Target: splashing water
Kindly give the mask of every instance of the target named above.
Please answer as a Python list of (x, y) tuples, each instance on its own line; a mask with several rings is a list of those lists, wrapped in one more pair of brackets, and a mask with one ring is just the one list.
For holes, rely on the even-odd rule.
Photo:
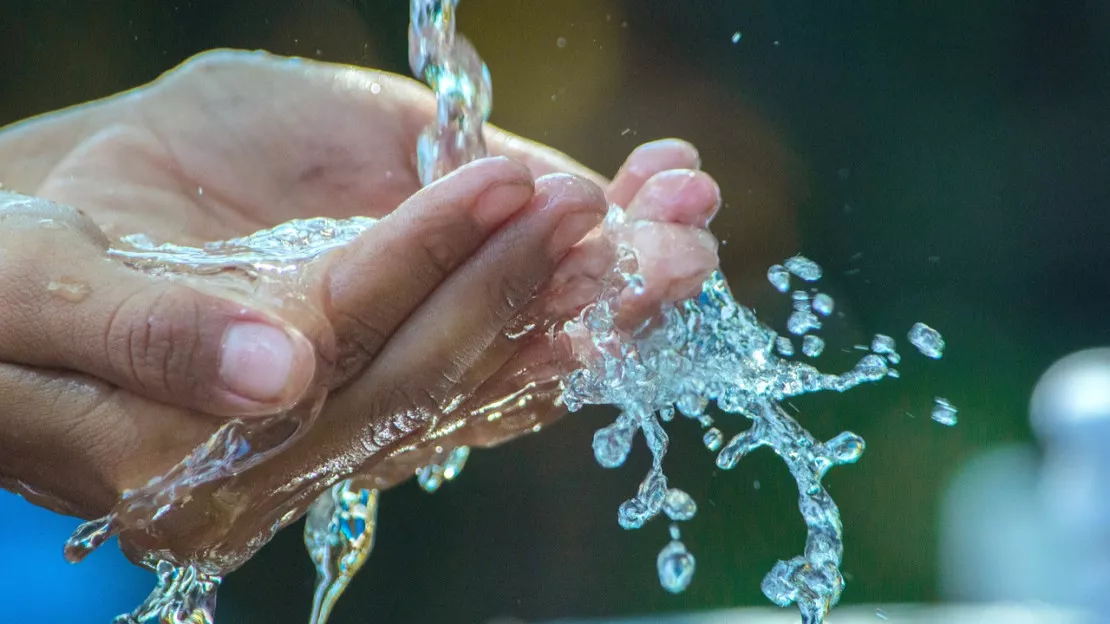
[(307, 515), (304, 536), (305, 545), (317, 571), (317, 578), (310, 624), (321, 624), (325, 623), (338, 599), (367, 559), (374, 545), (379, 492), (360, 478), (352, 478), (338, 483), (313, 503)]
[[(561, 380), (562, 400), (571, 412), (589, 404), (618, 406), (619, 417), (594, 435), (593, 448), (599, 465), (612, 469), (623, 465), (639, 433), (652, 453), (652, 465), (634, 496), (618, 507), (617, 522), (625, 529), (639, 528), (662, 512), (674, 523), (696, 518), (697, 502), (681, 489), (670, 487), (662, 467), (669, 440), (662, 423), (672, 422), (676, 412), (703, 428), (703, 445), (716, 456), (716, 467), (728, 471), (751, 451), (767, 446), (782, 459), (798, 484), (800, 511), (808, 529), (803, 554), (777, 563), (761, 583), (764, 594), (779, 606), (798, 605), (804, 622), (820, 623), (843, 592), (841, 523), (838, 508), (820, 482), (831, 467), (858, 461), (865, 441), (848, 431), (822, 443), (780, 407), (785, 398), (813, 392), (843, 390), (898, 374), (887, 365), (899, 362), (892, 338), (876, 335), (871, 350), (849, 372), (826, 374), (809, 364), (787, 359), (795, 354), (792, 341), (758, 322), (753, 312), (735, 302), (721, 273), (711, 275), (698, 297), (668, 306), (638, 331), (625, 331), (614, 323), (622, 290), (642, 284), (622, 209), (613, 205), (602, 229), (619, 248), (618, 259), (599, 299), (560, 329), (578, 344), (579, 367)], [(455, 0), (412, 0), (409, 51), (412, 70), (436, 92), (438, 120), (421, 134), (417, 148), (419, 175), (425, 185), (486, 153), (481, 131), (492, 103), (489, 71), (467, 40), (454, 32)], [(151, 274), (220, 276), (229, 269), (258, 279), (245, 288), (238, 282), (224, 285), (273, 300), (298, 301), (304, 266), (329, 251), (345, 245), (374, 224), (374, 219), (320, 219), (297, 220), (246, 237), (196, 248), (154, 243), (142, 235), (127, 237), (112, 256)], [(76, 561), (121, 530), (143, 531), (206, 483), (232, 478), (285, 448), (310, 426), (326, 398), (323, 389), (285, 414), (249, 422), (231, 421), (164, 476), (126, 494), (108, 517), (82, 525), (67, 544), (67, 557)], [(367, 477), (352, 477), (331, 487), (309, 507), (304, 540), (318, 573), (312, 623), (323, 624), (341, 593), (369, 556), (374, 542), (379, 493)], [(137, 610), (116, 620), (120, 624), (167, 622), (212, 623), (220, 575), (248, 558), (293, 517), (285, 513), (269, 532), (229, 559), (178, 564), (151, 552), (143, 563), (158, 574), (158, 586)], [(825, 343), (813, 334), (834, 308), (831, 296), (796, 289), (787, 331), (802, 338), (802, 354), (819, 357)], [(661, 586), (673, 594), (684, 591), (693, 579), (696, 562), (674, 524), (656, 562)], [(467, 446), (438, 451), (436, 460), (416, 471), (419, 484), (430, 492), (456, 477), (470, 455)], [(819, 264), (797, 255), (767, 270), (768, 281), (782, 293), (790, 292), (791, 275), (809, 283), (822, 278)], [(937, 331), (918, 323), (909, 334), (910, 342), (928, 357), (940, 358), (945, 344)], [(707, 411), (711, 402), (723, 413), (748, 419), (750, 427), (727, 440)], [(956, 408), (937, 400), (954, 425)]]

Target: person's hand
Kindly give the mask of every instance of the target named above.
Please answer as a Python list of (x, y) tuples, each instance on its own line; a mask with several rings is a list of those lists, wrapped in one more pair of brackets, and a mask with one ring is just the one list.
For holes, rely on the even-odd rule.
[[(9, 160), (1, 169), (5, 185), (82, 208), (90, 217), (22, 200), (3, 214), (13, 236), (0, 247), (18, 268), (0, 301), (25, 313), (0, 326), (0, 345), (17, 345), (3, 360), (41, 368), (6, 365), (0, 378), (0, 412), (5, 413), (0, 475), (30, 498), (85, 517), (102, 514), (121, 492), (158, 474), (206, 438), (217, 425), (198, 411), (231, 415), (272, 411), (294, 400), (312, 371), (313, 327), (300, 327), (298, 315), (238, 301), (230, 308), (212, 292), (151, 279), (107, 262), (94, 224), (116, 235), (142, 230), (159, 239), (186, 244), (238, 235), (294, 217), (391, 214), (355, 244), (321, 263), (318, 294), (339, 342), (359, 364), (341, 368), (320, 421), (304, 440), (219, 493), (251, 501), (218, 535), (175, 531), (178, 551), (246, 544), (280, 515), (284, 524), (317, 492), (350, 471), (367, 471), (397, 449), (424, 449), (436, 415), (466, 387), (474, 398), (521, 376), (512, 363), (543, 360), (540, 342), (502, 340), (505, 327), (543, 287), (543, 296), (529, 308), (538, 314), (569, 311), (588, 300), (600, 256), (592, 242), (574, 243), (599, 220), (605, 202), (595, 189), (564, 176), (531, 181), (535, 174), (564, 169), (599, 179), (558, 154), (492, 130), (491, 150), (520, 158), (532, 171), (503, 160), (478, 162), (394, 207), (417, 188), (409, 147), (434, 113), (430, 95), (412, 82), (379, 73), (251, 55), (221, 55), (204, 58), (149, 88), (14, 129), (0, 143)], [(663, 171), (696, 168), (696, 154), (686, 145), (670, 142), (639, 151), (608, 189), (610, 198), (649, 222), (638, 241), (648, 286), (642, 304), (690, 295), (714, 264), (713, 241), (700, 229), (717, 209), (716, 187), (705, 174)], [(220, 357), (228, 327), (245, 320), (256, 343), (272, 328), (294, 339), (289, 377), (264, 399), (226, 392), (229, 358)], [(494, 441), (519, 430), (503, 428), (468, 442)], [(105, 328), (121, 327), (123, 340), (104, 342)]]

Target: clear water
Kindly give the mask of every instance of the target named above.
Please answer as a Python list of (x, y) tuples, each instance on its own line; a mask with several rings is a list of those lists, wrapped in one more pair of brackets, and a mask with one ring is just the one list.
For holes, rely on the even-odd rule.
[[(830, 468), (857, 461), (865, 448), (863, 439), (849, 431), (820, 442), (780, 406), (789, 397), (820, 391), (840, 392), (895, 375), (899, 357), (889, 336), (876, 336), (870, 350), (849, 370), (835, 375), (794, 359), (794, 342), (759, 322), (752, 311), (735, 302), (721, 273), (712, 274), (697, 297), (668, 307), (638, 331), (623, 331), (613, 322), (622, 289), (642, 285), (621, 207), (612, 206), (603, 231), (621, 249), (602, 296), (560, 330), (588, 348), (579, 354), (581, 365), (562, 380), (562, 400), (571, 412), (589, 404), (618, 406), (620, 415), (594, 435), (593, 447), (598, 464), (609, 469), (623, 465), (638, 435), (642, 436), (654, 460), (636, 493), (618, 507), (617, 522), (625, 529), (637, 529), (663, 512), (674, 524), (695, 519), (699, 506), (685, 491), (670, 485), (662, 467), (669, 441), (663, 424), (690, 420), (704, 430), (703, 442), (719, 469), (730, 470), (748, 453), (766, 446), (782, 459), (798, 484), (800, 511), (808, 529), (804, 553), (778, 562), (761, 583), (765, 595), (778, 606), (798, 605), (804, 622), (820, 622), (843, 593), (841, 523), (837, 506), (820, 482)], [(228, 272), (249, 278), (230, 281), (247, 295), (286, 301), (298, 300), (305, 268), (322, 255), (345, 244), (374, 224), (372, 218), (347, 220), (313, 219), (295, 221), (243, 238), (195, 248), (158, 244), (140, 235), (130, 237), (112, 254), (138, 269), (173, 278), (190, 275), (222, 280)], [(421, 178), (425, 184), (486, 153), (481, 131), (492, 104), (489, 72), (471, 45), (454, 31), (455, 0), (412, 0), (409, 59), (415, 74), (429, 84), (438, 98), (437, 120), (421, 136), (416, 147)], [(310, 426), (326, 397), (322, 390), (290, 412), (256, 422), (231, 421), (170, 472), (125, 495), (108, 517), (83, 525), (67, 543), (67, 556), (76, 561), (119, 531), (149, 531), (154, 521), (177, 510), (198, 487), (231, 478), (278, 452)], [(312, 623), (321, 624), (373, 548), (379, 493), (367, 480), (355, 476), (334, 485), (310, 506), (304, 540), (318, 573)], [(176, 562), (166, 553), (150, 552), (144, 563), (158, 574), (159, 584), (142, 606), (117, 621), (123, 624), (162, 622), (212, 623), (220, 575), (242, 563), (293, 517), (286, 513), (269, 533), (231, 554), (214, 547), (202, 561)], [(835, 307), (831, 296), (799, 289), (791, 293), (792, 312), (785, 329), (800, 339), (803, 356), (819, 357), (825, 344), (815, 333)], [(693, 580), (696, 562), (675, 525), (656, 562), (661, 586), (673, 594), (685, 590)], [(470, 453), (468, 447), (442, 450), (438, 460), (416, 471), (419, 484), (430, 493), (458, 475)], [(792, 277), (809, 284), (822, 278), (822, 267), (801, 255), (769, 268), (767, 278), (779, 292), (790, 293)], [(909, 340), (923, 355), (939, 359), (945, 346), (940, 334), (919, 322), (909, 333)], [(726, 416), (726, 430), (746, 421), (748, 428), (727, 438), (707, 412), (712, 404)], [(939, 399), (933, 418), (954, 425), (955, 408)], [(228, 525), (241, 510), (229, 510)]]

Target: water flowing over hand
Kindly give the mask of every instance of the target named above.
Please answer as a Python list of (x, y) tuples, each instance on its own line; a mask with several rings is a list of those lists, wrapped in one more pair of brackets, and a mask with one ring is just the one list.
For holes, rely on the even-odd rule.
[[(681, 142), (654, 143), (636, 152), (611, 184), (564, 156), (490, 127), (485, 137), (494, 158), (474, 163), (422, 191), (411, 154), (418, 135), (435, 114), (434, 97), (413, 81), (377, 72), (252, 54), (224, 52), (201, 56), (146, 88), (17, 126), (0, 135), (0, 160), (5, 187), (80, 210), (13, 195), (4, 213), (27, 224), (45, 210), (73, 237), (81, 237), (88, 265), (121, 266), (106, 259), (105, 242), (139, 231), (156, 241), (183, 246), (241, 236), (293, 219), (360, 216), (381, 219), (352, 244), (305, 264), (303, 301), (282, 302), (245, 297), (242, 276), (224, 274), (166, 281), (128, 270), (126, 278), (172, 285), (183, 294), (136, 301), (133, 330), (149, 342), (131, 362), (150, 365), (146, 375), (113, 375), (107, 359), (8, 362), (0, 368), (0, 401), (9, 417), (2, 456), (28, 459), (2, 467), (6, 485), (45, 505), (86, 517), (101, 515), (125, 492), (168, 470), (222, 426), (213, 415), (265, 418), (294, 402), (323, 387), (331, 394), (311, 431), (278, 456), (237, 476), (232, 483), (215, 484), (144, 529), (123, 533), (123, 544), (130, 553), (154, 552), (179, 563), (202, 562), (222, 571), (236, 567), (276, 530), (294, 520), (327, 485), (352, 472), (373, 474), (384, 487), (408, 477), (443, 444), (493, 444), (546, 423), (563, 411), (539, 386), (553, 379), (558, 359), (542, 328), (592, 300), (613, 253), (602, 237), (590, 234), (609, 202), (626, 205), (641, 227), (645, 288), (628, 306), (626, 322), (635, 324), (661, 302), (692, 295), (715, 264), (715, 242), (703, 229), (720, 203), (715, 183), (697, 168), (697, 153)], [(293, 384), (281, 400), (260, 406), (213, 393), (203, 374), (220, 375), (221, 332), (206, 325), (227, 301), (231, 310), (313, 345), (305, 367), (314, 383)], [(525, 408), (500, 420), (479, 409), (525, 387), (533, 390)], [(79, 282), (90, 289), (81, 301), (46, 299), (85, 309), (111, 297), (91, 269)], [(25, 227), (38, 249), (67, 243), (49, 228)], [(167, 343), (192, 345), (186, 353), (166, 349)]]

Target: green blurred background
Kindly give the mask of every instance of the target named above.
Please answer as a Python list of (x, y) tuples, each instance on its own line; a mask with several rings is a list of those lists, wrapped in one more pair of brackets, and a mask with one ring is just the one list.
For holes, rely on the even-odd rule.
[[(1095, 1), (889, 0), (462, 0), (459, 29), (472, 39), (492, 70), (495, 98), (494, 123), (552, 145), (609, 174), (638, 143), (667, 136), (685, 137), (700, 147), (704, 168), (721, 182), (726, 204), (713, 229), (725, 241), (721, 259), (739, 298), (780, 328), (790, 305), (765, 283), (766, 266), (801, 251), (826, 266), (822, 288), (833, 294), (846, 317), (827, 324), (827, 368), (848, 366), (847, 349), (879, 331), (899, 337), (918, 319), (942, 330), (950, 347), (941, 363), (907, 356), (901, 378), (846, 394), (799, 399), (800, 421), (824, 439), (847, 428), (866, 437), (869, 449), (858, 465), (833, 471), (827, 482), (844, 515), (846, 602), (937, 601), (938, 508), (945, 487), (965, 460), (992, 447), (1029, 439), (1027, 401), (1035, 379), (1053, 360), (1082, 347), (1110, 344), (1110, 180), (1110, 5)], [(498, 449), (474, 453), (462, 477), (431, 496), (410, 483), (384, 495), (378, 548), (337, 609), (334, 622), (486, 622), (501, 616), (535, 619), (648, 613), (765, 604), (758, 583), (775, 561), (801, 552), (804, 536), (792, 478), (769, 452), (758, 453), (727, 474), (716, 470), (694, 427), (675, 427), (667, 474), (698, 500), (702, 511), (682, 532), (698, 559), (698, 573), (688, 592), (675, 598), (659, 589), (653, 562), (667, 535), (663, 521), (629, 533), (616, 526), (616, 506), (633, 492), (649, 461), (640, 447), (623, 470), (604, 471), (593, 461), (589, 438), (613, 416), (596, 409)], [(407, 73), (404, 0), (0, 0), (0, 124), (110, 94), (147, 82), (198, 51), (219, 47), (249, 48)], [(297, 524), (226, 581), (220, 596), (222, 622), (306, 622), (313, 577)], [(97, 595), (92, 604), (130, 605), (147, 591), (134, 580), (72, 572), (60, 577), (34, 563), (46, 555), (25, 545), (11, 516), (1, 531), (0, 612), (46, 622), (25, 586), (61, 585)], [(950, 430), (928, 420), (928, 408), (939, 394), (960, 407), (960, 425)], [(66, 530), (44, 522), (29, 531), (49, 534), (57, 559)], [(745, 425), (722, 418), (726, 436)]]

